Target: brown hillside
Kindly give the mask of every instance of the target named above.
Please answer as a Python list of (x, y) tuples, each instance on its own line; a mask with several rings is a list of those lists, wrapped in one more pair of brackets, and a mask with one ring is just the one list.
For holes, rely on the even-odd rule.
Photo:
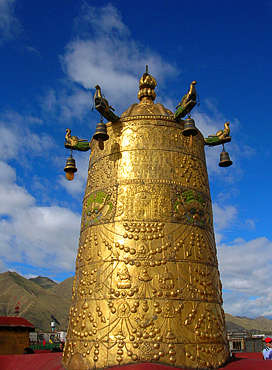
[(245, 317), (237, 317), (226, 313), (225, 315), (227, 324), (229, 323), (232, 324), (236, 325), (239, 327), (243, 328), (247, 331), (254, 331), (261, 332), (267, 334), (271, 334), (272, 332), (272, 320), (263, 317), (259, 317), (255, 319), (253, 319)]
[(58, 296), (66, 298), (70, 303), (71, 301), (72, 293), (73, 277), (71, 277), (64, 280), (64, 281), (58, 284), (57, 284), (50, 289), (51, 291), (52, 292)]
[(20, 312), (19, 316), (26, 318), (38, 328), (48, 331), (50, 328), (51, 313), (57, 318), (60, 323), (60, 329), (66, 329), (67, 325), (70, 302), (66, 297), (68, 295), (57, 295), (50, 289), (41, 287), (32, 280), (27, 279), (14, 272), (5, 272), (0, 275), (0, 315), (13, 315), (15, 305), (19, 300), (20, 304)]

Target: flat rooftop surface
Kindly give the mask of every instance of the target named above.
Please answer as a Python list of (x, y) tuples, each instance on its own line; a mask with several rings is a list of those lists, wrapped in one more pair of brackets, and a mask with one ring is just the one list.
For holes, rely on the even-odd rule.
[[(64, 370), (64, 368), (61, 364), (62, 353), (37, 353), (39, 354), (16, 355), (0, 355), (0, 369), (3, 370)], [(235, 355), (234, 359), (224, 367), (219, 369), (230, 370), (272, 370), (272, 361), (263, 361), (261, 353), (240, 353)], [(116, 366), (110, 369), (117, 370), (175, 370), (186, 370), (186, 369), (157, 364), (147, 363), (143, 363), (141, 364), (135, 364), (123, 366)]]

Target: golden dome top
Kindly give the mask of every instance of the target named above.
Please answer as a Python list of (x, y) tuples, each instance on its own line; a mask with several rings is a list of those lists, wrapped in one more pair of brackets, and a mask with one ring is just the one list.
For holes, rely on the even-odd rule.
[(152, 75), (148, 73), (148, 66), (146, 66), (146, 72), (142, 76), (139, 82), (139, 88), (138, 97), (140, 101), (138, 104), (136, 103), (133, 104), (120, 116), (124, 118), (130, 116), (136, 116), (140, 115), (141, 116), (145, 115), (164, 116), (173, 117), (173, 113), (169, 110), (165, 108), (162, 104), (158, 103), (154, 103), (155, 97), (156, 99), (156, 94), (154, 90), (157, 85), (156, 79)]
[(139, 87), (138, 98), (140, 101), (144, 98), (150, 99), (153, 101), (155, 100), (156, 96), (156, 94), (154, 90), (157, 85), (157, 83), (155, 79), (152, 75), (148, 73), (148, 66), (146, 66), (146, 71), (142, 76), (139, 82)]
[(135, 103), (130, 106), (121, 116), (121, 118), (123, 118), (135, 116), (166, 116), (172, 119), (174, 119), (174, 114), (169, 109), (165, 108), (162, 104), (158, 103), (154, 104), (152, 100), (151, 99), (151, 103), (141, 101), (139, 104)]

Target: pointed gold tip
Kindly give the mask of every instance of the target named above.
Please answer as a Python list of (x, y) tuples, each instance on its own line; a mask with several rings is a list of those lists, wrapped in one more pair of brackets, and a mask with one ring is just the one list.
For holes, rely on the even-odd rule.
[(146, 71), (142, 76), (139, 82), (139, 88), (138, 97), (140, 101), (143, 98), (152, 99), (150, 100), (154, 101), (156, 97), (156, 94), (154, 90), (157, 84), (156, 80), (155, 79), (152, 75), (148, 73), (148, 65), (146, 65)]

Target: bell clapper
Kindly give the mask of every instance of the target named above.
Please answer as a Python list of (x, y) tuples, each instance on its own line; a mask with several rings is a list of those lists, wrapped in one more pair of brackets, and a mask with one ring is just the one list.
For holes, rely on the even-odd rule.
[(104, 141), (101, 139), (98, 140), (98, 145), (101, 151), (102, 150), (104, 149)]
[(190, 144), (189, 142), (190, 149), (192, 146), (193, 141), (193, 137), (191, 134), (190, 136)]

